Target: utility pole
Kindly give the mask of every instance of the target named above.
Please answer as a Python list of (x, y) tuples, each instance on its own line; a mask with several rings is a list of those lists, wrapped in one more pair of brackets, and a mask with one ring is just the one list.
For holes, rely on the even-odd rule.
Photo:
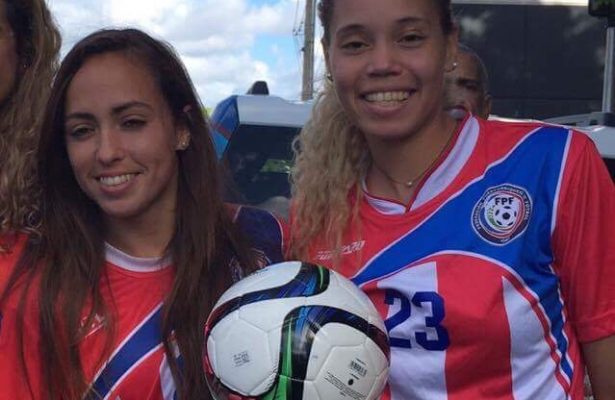
[(315, 0), (306, 0), (305, 12), (304, 33), (303, 62), (302, 94), (301, 98), (303, 101), (312, 99), (314, 90), (314, 47), (315, 25)]
[(607, 18), (607, 27), (605, 63), (603, 90), (603, 96), (602, 111), (606, 113), (615, 113), (615, 68), (614, 70), (615, 62), (615, 15), (612, 15)]

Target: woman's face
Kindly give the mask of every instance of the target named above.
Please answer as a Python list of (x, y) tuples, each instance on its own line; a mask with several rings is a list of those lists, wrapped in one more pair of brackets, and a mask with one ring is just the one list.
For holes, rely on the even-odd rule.
[(68, 87), (66, 98), (65, 117), (65, 133), (67, 152), (76, 178), (81, 188), (101, 209), (109, 222), (120, 219), (146, 221), (155, 225), (162, 217), (175, 214), (177, 190), (178, 163), (176, 151), (189, 137), (187, 130), (176, 125), (170, 109), (149, 70), (140, 62), (121, 53), (108, 53), (92, 57), (81, 67)]
[(325, 45), (325, 56), (339, 100), (357, 127), (367, 136), (382, 139), (402, 138), (418, 132), (442, 112), (444, 72), (453, 65), (456, 34), (445, 35), (442, 30), (438, 8), (433, 0), (336, 0), (331, 21), (329, 43)]
[(4, 103), (15, 86), (17, 74), (18, 62), (18, 58), (16, 46), (16, 41), (8, 20), (6, 10), (6, 4), (4, 0), (0, 0), (0, 106)]

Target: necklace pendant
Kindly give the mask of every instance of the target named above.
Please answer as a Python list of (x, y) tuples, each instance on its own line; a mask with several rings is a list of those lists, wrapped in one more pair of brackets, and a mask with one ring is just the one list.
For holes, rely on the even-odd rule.
[(415, 182), (411, 180), (411, 181), (406, 182), (405, 186), (408, 188), (411, 188), (413, 185), (414, 183)]

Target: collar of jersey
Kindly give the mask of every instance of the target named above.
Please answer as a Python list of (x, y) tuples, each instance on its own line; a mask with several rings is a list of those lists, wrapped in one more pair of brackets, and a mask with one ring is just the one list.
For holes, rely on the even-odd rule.
[(158, 257), (134, 257), (114, 247), (108, 243), (105, 243), (105, 259), (112, 264), (123, 269), (135, 272), (148, 272), (157, 271), (169, 267), (172, 261), (170, 256)]
[(364, 177), (361, 183), (364, 197), (368, 204), (381, 214), (388, 215), (400, 215), (418, 208), (434, 198), (448, 187), (457, 176), (470, 157), (474, 149), (478, 139), (479, 129), (479, 124), (475, 117), (469, 115), (464, 121), (453, 146), (446, 157), (433, 171), (421, 185), (417, 188), (418, 192), (415, 196), (410, 207), (399, 202), (371, 195), (367, 190), (366, 182)]

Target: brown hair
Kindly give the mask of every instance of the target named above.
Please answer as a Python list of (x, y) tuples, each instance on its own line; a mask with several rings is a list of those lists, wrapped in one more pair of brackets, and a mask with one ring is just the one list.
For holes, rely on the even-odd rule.
[(19, 65), (16, 85), (13, 90), (0, 106), (0, 233), (15, 230), (33, 231), (38, 227), (38, 194), (35, 183), (35, 156), (38, 131), (42, 113), (54, 74), (57, 68), (60, 45), (60, 34), (46, 5), (44, 0), (1, 0), (5, 5), (7, 18), (11, 29), (15, 37)]
[[(42, 189), (42, 227), (40, 236), (31, 237), (1, 300), (5, 300), (11, 287), (22, 277), (29, 283), (40, 275), (39, 308), (42, 367), (43, 381), (50, 399), (81, 399), (88, 387), (79, 356), (79, 343), (82, 335), (79, 322), (86, 304), (92, 304), (87, 311), (88, 322), (97, 314), (112, 317), (112, 304), (105, 304), (101, 294), (100, 282), (104, 272), (104, 240), (99, 207), (82, 192), (76, 181), (68, 159), (64, 138), (64, 111), (67, 89), (75, 75), (86, 61), (98, 54), (116, 52), (141, 61), (153, 76), (176, 121), (184, 122), (190, 131), (190, 147), (177, 153), (179, 166), (177, 210), (174, 233), (166, 251), (174, 259), (175, 279), (164, 303), (162, 329), (162, 339), (180, 399), (205, 399), (209, 396), (202, 368), (203, 325), (215, 301), (232, 280), (228, 261), (234, 256), (250, 271), (254, 265), (228, 215), (221, 199), (216, 157), (208, 126), (188, 74), (169, 46), (135, 29), (97, 31), (76, 44), (63, 61), (53, 86), (44, 118), (38, 156), (39, 181)], [(183, 359), (181, 373), (176, 359), (171, 341), (172, 331)], [(107, 325), (107, 343), (111, 342), (114, 328)], [(24, 312), (22, 304), (18, 315), (22, 322)]]

